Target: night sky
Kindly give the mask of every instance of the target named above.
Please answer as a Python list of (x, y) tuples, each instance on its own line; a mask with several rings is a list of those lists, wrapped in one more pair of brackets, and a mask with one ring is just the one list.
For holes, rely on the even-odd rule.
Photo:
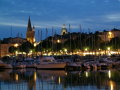
[[(55, 31), (56, 29), (56, 33), (60, 34), (60, 30), (63, 24), (66, 24), (66, 27), (68, 27), (68, 24), (71, 24), (71, 28), (72, 32), (80, 31), (79, 30), (79, 26), (81, 23), (82, 29), (85, 32), (87, 32), (88, 28), (92, 31), (107, 29), (108, 30), (114, 28), (120, 28), (120, 0), (0, 0), (0, 38), (4, 38), (12, 36), (13, 37), (17, 36), (19, 32), (24, 37), (26, 36), (26, 32), (28, 20), (29, 15), (31, 17), (32, 25), (34, 25), (36, 28), (36, 37), (38, 37), (37, 34), (38, 30), (43, 30), (43, 39), (45, 36), (45, 28), (48, 28), (49, 35), (51, 35), (51, 29), (53, 26)], [(11, 32), (12, 29), (12, 34)]]

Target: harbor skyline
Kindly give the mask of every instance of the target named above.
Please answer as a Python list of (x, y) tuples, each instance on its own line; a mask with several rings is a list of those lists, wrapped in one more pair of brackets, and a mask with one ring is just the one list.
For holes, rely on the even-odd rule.
[(0, 0), (0, 90), (62, 90), (120, 90), (120, 28), (120, 0), (23, 0)]

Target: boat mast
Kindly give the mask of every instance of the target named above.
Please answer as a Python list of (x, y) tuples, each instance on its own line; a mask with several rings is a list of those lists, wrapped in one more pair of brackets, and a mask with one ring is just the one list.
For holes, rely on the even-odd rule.
[(10, 35), (12, 38), (12, 24), (11, 27), (11, 31)]
[(91, 47), (90, 43), (91, 45), (90, 37), (91, 39), (90, 31), (91, 33), (90, 28), (88, 28), (88, 32), (89, 38), (88, 36), (89, 42), (89, 50), (88, 48), (89, 52), (90, 55), (90, 45)]
[(40, 35), (41, 47), (41, 57), (42, 55), (42, 30), (40, 30)]
[(38, 43), (39, 41), (38, 52), (40, 49), (40, 30), (38, 30)]
[(80, 50), (82, 50), (82, 42), (81, 38), (82, 32), (81, 24), (79, 25), (80, 33)]
[(54, 33), (54, 28), (52, 26), (52, 56), (53, 54), (53, 40), (54, 36), (53, 31)]
[(2, 51), (1, 46), (1, 38), (0, 41), (0, 60), (1, 58), (1, 49)]
[(106, 45), (107, 47), (106, 42), (106, 33), (108, 33), (104, 31), (105, 41), (105, 56), (106, 54)]
[[(79, 53), (80, 56), (83, 55), (82, 50), (82, 28), (80, 23), (79, 27), (80, 33), (80, 44), (79, 42), (80, 48), (80, 55)], [(82, 60), (82, 57), (80, 57), (80, 60)]]
[(69, 23), (69, 27), (70, 37), (70, 54), (71, 52), (71, 25)]
[(46, 46), (47, 50), (46, 51), (48, 57), (48, 38), (47, 40), (48, 34), (48, 29), (46, 27), (46, 36), (47, 48)]
[(38, 29), (38, 42), (40, 42), (40, 31)]

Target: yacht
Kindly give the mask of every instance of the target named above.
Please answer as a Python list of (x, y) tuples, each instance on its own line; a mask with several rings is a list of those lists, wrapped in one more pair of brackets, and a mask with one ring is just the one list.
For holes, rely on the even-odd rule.
[(57, 70), (61, 69), (65, 69), (66, 63), (64, 62), (58, 62), (53, 58), (55, 57), (49, 56), (44, 56), (40, 57), (40, 63), (36, 65), (36, 68), (39, 69), (53, 69)]

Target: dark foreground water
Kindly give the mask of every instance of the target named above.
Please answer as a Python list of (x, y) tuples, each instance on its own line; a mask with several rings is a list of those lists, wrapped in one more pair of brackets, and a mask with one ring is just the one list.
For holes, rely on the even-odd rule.
[(87, 71), (71, 72), (59, 71), (41, 70), (28, 69), (14, 70), (11, 69), (7, 70), (0, 70), (0, 90), (120, 90), (120, 71), (118, 70), (113, 70), (95, 71)]

